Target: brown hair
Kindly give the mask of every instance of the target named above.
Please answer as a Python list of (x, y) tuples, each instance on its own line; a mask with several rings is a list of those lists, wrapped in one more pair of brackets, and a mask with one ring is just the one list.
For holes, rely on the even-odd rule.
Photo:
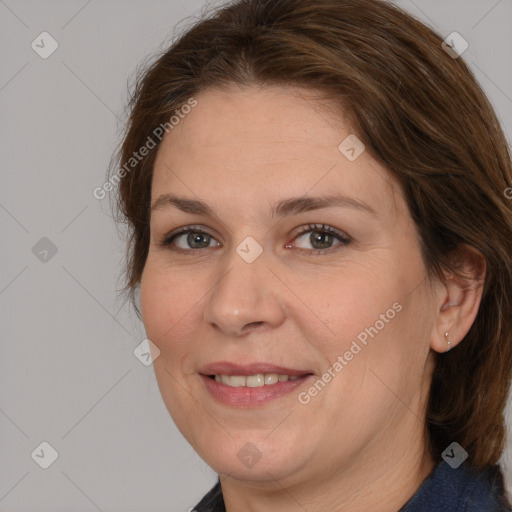
[[(451, 352), (438, 356), (432, 381), (426, 419), (432, 456), (438, 461), (443, 450), (454, 440), (468, 451), (471, 464), (478, 467), (498, 462), (506, 438), (503, 413), (510, 386), (512, 363), (512, 201), (505, 199), (504, 190), (512, 185), (512, 163), (507, 142), (492, 107), (462, 58), (453, 58), (441, 47), (443, 38), (399, 8), (382, 0), (238, 0), (214, 10), (209, 16), (199, 20), (139, 75), (130, 102), (131, 115), (117, 159), (124, 164), (155, 134), (155, 128), (168, 122), (171, 115), (197, 94), (216, 85), (287, 85), (304, 87), (324, 93), (352, 119), (357, 134), (373, 157), (385, 165), (401, 181), (413, 219), (418, 227), (424, 261), (430, 277), (443, 278), (445, 272), (456, 272), (449, 257), (463, 242), (478, 249), (486, 258), (487, 270), (479, 313), (465, 339)], [(129, 228), (127, 251), (126, 288), (140, 318), (140, 312), (134, 300), (148, 254), (152, 171), (157, 150), (151, 151), (121, 176), (116, 207)]]

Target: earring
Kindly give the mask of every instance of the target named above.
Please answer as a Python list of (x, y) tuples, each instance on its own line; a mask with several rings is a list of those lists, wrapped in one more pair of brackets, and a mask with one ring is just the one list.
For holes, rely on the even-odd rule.
[(445, 340), (447, 343), (447, 347), (448, 347), (445, 352), (448, 352), (451, 348), (451, 341), (448, 337), (448, 332), (445, 332)]

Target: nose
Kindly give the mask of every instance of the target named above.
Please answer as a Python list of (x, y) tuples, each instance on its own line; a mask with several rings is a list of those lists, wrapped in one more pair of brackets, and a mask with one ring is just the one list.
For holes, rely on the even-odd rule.
[(250, 264), (240, 256), (233, 248), (224, 264), (219, 270), (215, 277), (215, 283), (211, 292), (205, 299), (204, 312), (204, 320), (225, 335), (230, 336), (241, 336), (255, 330), (264, 330), (268, 328), (276, 328), (284, 322), (285, 312), (283, 296), (285, 288), (269, 267), (269, 258), (266, 258), (265, 251)]

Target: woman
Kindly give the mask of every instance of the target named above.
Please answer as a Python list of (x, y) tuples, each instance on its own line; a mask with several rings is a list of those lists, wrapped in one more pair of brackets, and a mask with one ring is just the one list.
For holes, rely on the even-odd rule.
[(119, 154), (119, 209), (130, 228), (126, 288), (142, 318), (154, 352), (154, 368), (162, 397), (176, 425), (202, 458), (219, 474), (219, 482), (195, 508), (199, 511), (453, 511), (509, 511), (498, 462), (505, 440), (504, 412), (512, 367), (512, 209), (505, 192), (512, 185), (512, 164), (507, 143), (491, 106), (453, 44), (444, 44), (440, 36), (389, 2), (370, 0), (237, 0), (196, 23), (141, 75), (132, 98), (130, 121)]

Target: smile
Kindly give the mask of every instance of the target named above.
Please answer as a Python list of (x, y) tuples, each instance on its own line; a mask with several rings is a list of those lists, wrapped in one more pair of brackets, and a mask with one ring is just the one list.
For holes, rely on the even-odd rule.
[(214, 378), (216, 382), (224, 384), (231, 387), (248, 387), (252, 388), (261, 387), (267, 385), (273, 385), (279, 382), (286, 382), (290, 379), (292, 381), (298, 379), (298, 376), (290, 376), (283, 374), (272, 373), (264, 374), (261, 373), (249, 376), (237, 375), (219, 375), (219, 374), (210, 376), (210, 378)]

